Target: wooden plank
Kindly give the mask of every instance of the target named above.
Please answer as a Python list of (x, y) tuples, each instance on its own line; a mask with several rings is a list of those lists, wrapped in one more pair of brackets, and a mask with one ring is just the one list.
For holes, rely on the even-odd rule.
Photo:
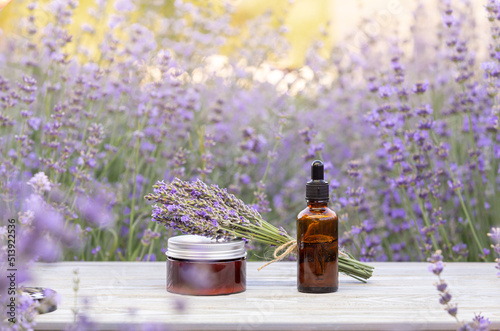
[[(78, 268), (80, 276), (79, 304), (82, 309), (83, 298), (88, 298), (89, 306), (86, 312), (93, 322), (98, 323), (100, 329), (113, 330), (124, 324), (149, 323), (161, 323), (180, 330), (202, 329), (211, 330), (235, 329), (242, 330), (272, 329), (281, 330), (305, 329), (324, 330), (342, 329), (393, 330), (444, 330), (457, 328), (455, 320), (444, 311), (438, 302), (438, 293), (433, 285), (438, 278), (427, 271), (428, 263), (372, 263), (376, 267), (374, 275), (367, 285), (341, 275), (338, 293), (327, 294), (307, 294), (296, 292), (296, 264), (292, 262), (275, 263), (258, 272), (259, 262), (249, 262), (247, 266), (247, 292), (227, 296), (205, 297), (185, 296), (168, 293), (165, 288), (166, 278), (166, 265), (161, 262), (65, 262), (54, 264), (35, 263), (34, 272), (37, 278), (26, 285), (49, 287), (57, 291), (63, 298), (57, 311), (37, 317), (37, 330), (64, 329), (73, 319), (72, 311), (74, 299), (73, 286), (73, 270)], [(450, 288), (454, 303), (458, 303), (458, 319), (469, 321), (479, 312), (490, 319), (494, 328), (500, 328), (500, 282), (492, 263), (447, 263), (443, 276)], [(185, 306), (179, 311), (178, 306)]]

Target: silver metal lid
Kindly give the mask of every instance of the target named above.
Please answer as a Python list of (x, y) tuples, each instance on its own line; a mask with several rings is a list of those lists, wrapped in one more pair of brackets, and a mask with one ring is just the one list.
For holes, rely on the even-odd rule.
[(239, 239), (230, 241), (218, 241), (217, 240), (195, 235), (182, 235), (169, 238), (168, 241), (168, 249), (166, 253), (167, 256), (172, 258), (188, 260), (208, 260), (215, 261), (236, 259), (246, 257), (245, 241)]

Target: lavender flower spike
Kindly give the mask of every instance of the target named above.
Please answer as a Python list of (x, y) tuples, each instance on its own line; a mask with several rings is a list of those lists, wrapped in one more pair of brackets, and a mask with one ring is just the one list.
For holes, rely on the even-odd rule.
[(467, 323), (459, 320), (457, 316), (458, 310), (457, 304), (451, 304), (452, 295), (451, 295), (447, 284), (444, 279), (440, 278), (444, 268), (443, 259), (441, 250), (437, 250), (428, 260), (431, 264), (428, 270), (438, 276), (439, 282), (435, 284), (440, 296), (439, 302), (447, 312), (450, 315), (456, 320), (459, 326), (457, 330), (459, 331), (478, 330), (485, 331), (489, 330), (489, 325), (492, 323), (487, 319), (480, 315), (476, 315), (472, 321)]
[(146, 199), (158, 203), (153, 206), (152, 220), (182, 232), (219, 239), (228, 239), (236, 237), (242, 237), (252, 239), (266, 244), (275, 245), (292, 240), (293, 238), (266, 222), (258, 212), (233, 195), (215, 185), (209, 186), (200, 180), (192, 182), (185, 182), (175, 178), (171, 183), (167, 184), (162, 181), (153, 186), (153, 192), (145, 197)]
[(33, 188), (36, 193), (41, 195), (44, 192), (48, 192), (51, 190), (52, 186), (47, 176), (44, 172), (40, 172), (36, 174), (26, 183), (29, 185)]
[(497, 256), (495, 260), (496, 263), (497, 261), (497, 265), (494, 267), (499, 270), (498, 274), (497, 272), (497, 277), (500, 277), (500, 226), (496, 228), (492, 228), (490, 233), (486, 234), (493, 240), (494, 244), (491, 245), (491, 248), (493, 248)]
[(440, 276), (444, 268), (443, 257), (440, 250), (438, 250), (427, 260), (432, 264), (429, 267), (429, 271), (435, 274), (439, 278), (439, 282), (435, 284), (440, 296), (439, 303), (443, 305), (445, 310), (459, 322), (458, 318), (456, 317), (458, 310), (457, 305), (450, 303), (452, 296), (449, 291), (448, 286), (444, 280)]

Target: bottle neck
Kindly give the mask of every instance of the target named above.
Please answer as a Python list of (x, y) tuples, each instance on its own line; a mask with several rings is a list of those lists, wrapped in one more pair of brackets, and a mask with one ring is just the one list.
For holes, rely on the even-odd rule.
[(306, 200), (307, 202), (307, 204), (310, 209), (325, 208), (326, 208), (328, 204), (328, 200)]

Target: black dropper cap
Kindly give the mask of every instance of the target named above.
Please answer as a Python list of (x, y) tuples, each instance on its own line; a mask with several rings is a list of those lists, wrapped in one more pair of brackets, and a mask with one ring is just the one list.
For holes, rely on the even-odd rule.
[(321, 201), (329, 201), (329, 187), (328, 182), (324, 180), (324, 167), (323, 162), (319, 160), (314, 160), (311, 165), (311, 180), (307, 182), (306, 187), (306, 200)]

